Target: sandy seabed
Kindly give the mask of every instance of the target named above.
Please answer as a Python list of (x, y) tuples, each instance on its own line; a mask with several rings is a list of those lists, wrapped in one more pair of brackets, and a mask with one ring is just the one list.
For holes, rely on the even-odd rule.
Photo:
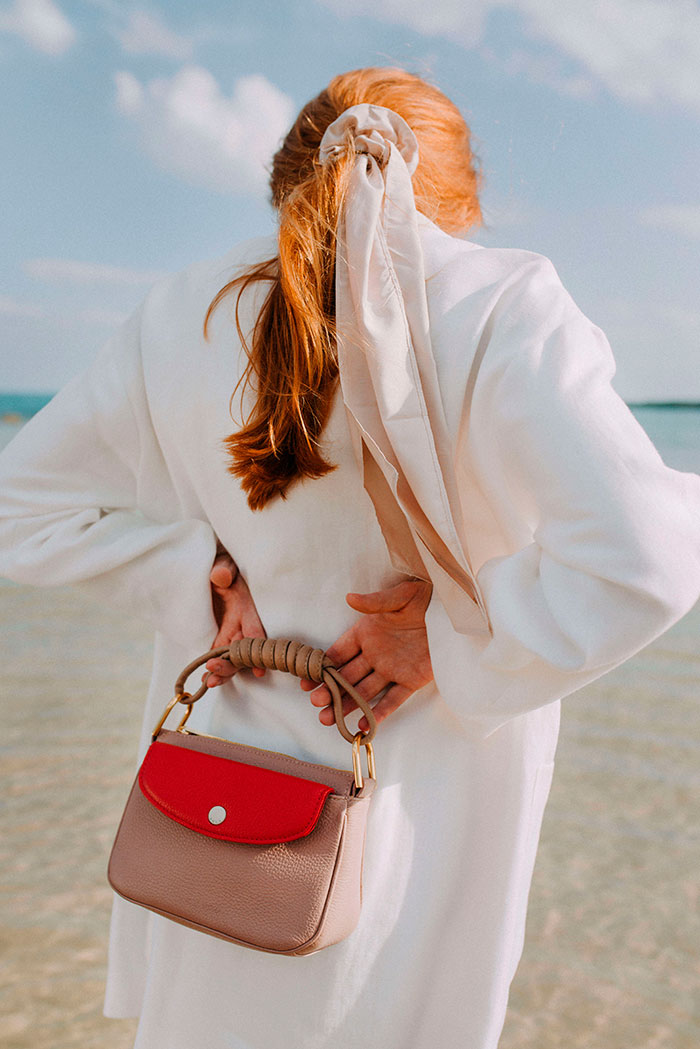
[[(513, 986), (501, 1049), (697, 1049), (700, 1041), (700, 604), (673, 629), (624, 666), (565, 700), (557, 765), (532, 888), (524, 954)], [(111, 893), (105, 875), (108, 853), (133, 775), (138, 731), (152, 654), (149, 632), (110, 608), (100, 608), (70, 588), (41, 591), (0, 582), (0, 628), (2, 632), (2, 797), (6, 802), (0, 851), (3, 879), (1, 998), (2, 1044), (8, 1049), (130, 1049), (137, 1021), (104, 1019), (102, 1006)]]

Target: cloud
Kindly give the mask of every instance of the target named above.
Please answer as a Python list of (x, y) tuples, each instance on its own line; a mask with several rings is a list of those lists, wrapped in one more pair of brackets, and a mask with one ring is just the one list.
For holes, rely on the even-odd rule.
[(43, 307), (38, 304), (24, 302), (5, 295), (0, 295), (0, 315), (4, 316), (23, 317), (36, 317), (45, 315)]
[(659, 205), (646, 208), (639, 212), (639, 219), (644, 225), (694, 239), (700, 239), (700, 204), (696, 205)]
[(319, 4), (335, 11), (342, 16), (361, 15), (391, 23), (405, 25), (418, 32), (432, 36), (457, 37), (462, 44), (474, 45), (482, 39), (490, 11), (497, 6), (507, 6), (510, 0), (504, 0), (501, 5), (492, 0), (435, 0), (428, 4), (421, 0), (354, 0), (352, 7), (344, 0), (316, 0)]
[(618, 367), (615, 386), (626, 401), (692, 401), (700, 399), (700, 377), (697, 366), (697, 354), (700, 341), (700, 311), (682, 302), (674, 303), (651, 296), (642, 301), (610, 296), (603, 304), (603, 327), (611, 344)]
[(5, 295), (0, 295), (0, 317), (30, 318), (48, 320), (52, 324), (63, 328), (84, 327), (106, 327), (112, 329), (116, 328), (128, 318), (130, 312), (98, 307), (86, 307), (78, 309), (19, 300)]
[(694, 0), (608, 0), (604, 3), (569, 5), (556, 0), (517, 0), (517, 6), (525, 16), (532, 34), (553, 44), (578, 62), (614, 94), (623, 99), (643, 103), (663, 101), (700, 108), (700, 9)]
[[(523, 38), (545, 43), (580, 66), (578, 78), (551, 83), (551, 87), (585, 94), (585, 77), (591, 77), (618, 97), (638, 103), (667, 102), (700, 110), (700, 8), (695, 0), (605, 0), (604, 4), (584, 0), (576, 5), (553, 0), (434, 0), (429, 6), (421, 0), (355, 0), (352, 12), (407, 26), (425, 35), (444, 36), (470, 48), (481, 44), (486, 36), (488, 19), (492, 11), (508, 9), (521, 20)], [(317, 0), (342, 15), (349, 11), (345, 0)], [(537, 61), (528, 68), (521, 57), (518, 69), (539, 80)]]
[(166, 25), (161, 15), (153, 10), (149, 12), (139, 9), (132, 9), (127, 14), (124, 26), (113, 30), (114, 35), (127, 54), (153, 54), (183, 60), (191, 58), (194, 47), (194, 38), (175, 32)]
[(24, 41), (37, 50), (47, 54), (63, 54), (72, 46), (77, 37), (74, 27), (58, 6), (51, 0), (16, 0), (10, 8), (0, 13), (0, 31), (13, 33), (21, 37)]
[(45, 258), (27, 259), (22, 265), (23, 271), (31, 277), (53, 283), (67, 282), (81, 284), (93, 284), (130, 286), (151, 285), (165, 275), (163, 271), (130, 269), (97, 263), (83, 262), (67, 259)]
[(503, 231), (535, 226), (539, 223), (548, 221), (547, 216), (542, 213), (541, 209), (529, 201), (525, 201), (513, 192), (506, 195), (495, 192), (489, 188), (484, 194), (481, 200), (483, 220), (483, 226), (468, 232), (468, 239), (489, 241), (493, 231), (497, 236)]
[(230, 10), (223, 10), (219, 18), (212, 17), (205, 5), (190, 5), (186, 32), (180, 32), (170, 27), (162, 13), (149, 3), (147, 7), (135, 6), (122, 0), (81, 0), (82, 4), (91, 6), (106, 16), (103, 22), (104, 28), (120, 45), (124, 53), (136, 55), (151, 54), (183, 61), (191, 59), (197, 46), (210, 44), (244, 46), (264, 46), (264, 28), (243, 24), (240, 19), (230, 18)]
[(572, 75), (563, 70), (561, 60), (556, 54), (534, 54), (523, 49), (518, 48), (513, 50), (505, 60), (498, 58), (489, 48), (484, 51), (485, 56), (503, 66), (508, 74), (515, 77), (525, 76), (525, 78), (552, 88), (557, 92), (579, 98), (591, 97), (594, 93), (594, 85), (589, 77), (581, 75)]
[(139, 132), (143, 148), (162, 169), (173, 172), (192, 184), (199, 185), (224, 193), (263, 193), (267, 184), (267, 167), (282, 137), (289, 128), (297, 109), (293, 101), (262, 75), (250, 75), (237, 79), (230, 97), (224, 94), (212, 74), (201, 66), (187, 65), (170, 78), (156, 78), (143, 85), (131, 72), (122, 71), (115, 74), (117, 109), (134, 123)]
[(97, 307), (89, 307), (64, 316), (69, 325), (73, 317), (80, 324), (87, 327), (95, 326), (116, 329), (128, 319), (129, 315), (129, 311), (122, 311)]

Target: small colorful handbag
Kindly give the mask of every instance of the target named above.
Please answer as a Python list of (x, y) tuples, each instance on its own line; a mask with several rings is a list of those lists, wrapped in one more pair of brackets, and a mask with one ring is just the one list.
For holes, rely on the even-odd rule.
[[(132, 788), (113, 845), (108, 868), (109, 884), (124, 898), (189, 927), (255, 950), (295, 956), (314, 953), (347, 937), (357, 925), (361, 908), (363, 855), (368, 809), (376, 781), (372, 742), (377, 726), (371, 707), (339, 673), (325, 653), (296, 641), (246, 638), (211, 650), (189, 664), (176, 680), (175, 693), (159, 721)], [(188, 676), (212, 657), (227, 657), (236, 668), (265, 667), (326, 684), (331, 693), (337, 728), (352, 747), (353, 772), (338, 769), (185, 729), (193, 704), (207, 692), (206, 682), (192, 695), (184, 691)], [(365, 715), (370, 730), (352, 735), (343, 717), (341, 690), (348, 693)], [(187, 708), (175, 731), (163, 728), (169, 713), (179, 703)], [(366, 751), (368, 777), (363, 776), (360, 757), (362, 746)]]

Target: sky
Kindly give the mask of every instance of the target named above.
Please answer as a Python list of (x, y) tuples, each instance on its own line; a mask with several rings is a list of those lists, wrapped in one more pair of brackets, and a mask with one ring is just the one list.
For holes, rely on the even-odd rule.
[(161, 0), (157, 3), (104, 0), (0, 0), (0, 62), (1, 120), (0, 390), (53, 392), (80, 370), (143, 299), (154, 280), (198, 260), (222, 256), (241, 240), (275, 231), (275, 214), (268, 202), (266, 167), (299, 108), (340, 72), (364, 66), (401, 66), (432, 81), (458, 105), (470, 127), (482, 174), (485, 227), (468, 235), (484, 246), (525, 248), (549, 256), (579, 307), (608, 335), (618, 366), (613, 385), (627, 401), (700, 401), (700, 3), (696, 0), (330, 0)]

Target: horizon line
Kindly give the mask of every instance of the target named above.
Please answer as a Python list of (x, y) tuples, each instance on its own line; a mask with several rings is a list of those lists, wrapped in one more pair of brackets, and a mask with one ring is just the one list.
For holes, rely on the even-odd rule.
[[(700, 400), (632, 400), (628, 401), (622, 398), (625, 404), (631, 408), (700, 408)], [(59, 390), (51, 391), (4, 390), (0, 389), (0, 400), (15, 398), (24, 398), (34, 400), (43, 400), (47, 402), (53, 398)]]

